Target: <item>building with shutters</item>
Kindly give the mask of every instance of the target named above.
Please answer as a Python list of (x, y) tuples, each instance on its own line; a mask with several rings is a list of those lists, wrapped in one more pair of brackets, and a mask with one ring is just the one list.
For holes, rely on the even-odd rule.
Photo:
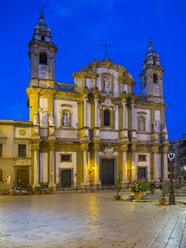
[(114, 185), (119, 175), (122, 179), (124, 187), (133, 179), (145, 178), (149, 180), (154, 180), (158, 183), (160, 179), (167, 180), (167, 164), (168, 136), (165, 121), (165, 106), (163, 92), (163, 71), (158, 54), (153, 48), (151, 41), (143, 62), (143, 68), (140, 75), (141, 81), (141, 94), (134, 94), (134, 79), (123, 66), (114, 64), (107, 56), (101, 61), (94, 60), (80, 71), (73, 73), (74, 85), (55, 82), (55, 56), (58, 48), (51, 42), (51, 30), (44, 21), (43, 11), (35, 27), (33, 37), (29, 44), (30, 71), (31, 69), (30, 86), (26, 91), (30, 113), (29, 121), (12, 121), (0, 120), (0, 160), (1, 178), (10, 177), (10, 185), (22, 186), (31, 185), (46, 185), (53, 186), (58, 189), (69, 188), (84, 188), (94, 185), (102, 187), (109, 187)]

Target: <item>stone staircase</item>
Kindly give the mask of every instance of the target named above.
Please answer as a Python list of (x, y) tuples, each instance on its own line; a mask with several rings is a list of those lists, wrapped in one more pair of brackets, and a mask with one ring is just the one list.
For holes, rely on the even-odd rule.
[(175, 192), (175, 196), (178, 197), (185, 197), (186, 199), (186, 187), (181, 188), (183, 189), (176, 189)]

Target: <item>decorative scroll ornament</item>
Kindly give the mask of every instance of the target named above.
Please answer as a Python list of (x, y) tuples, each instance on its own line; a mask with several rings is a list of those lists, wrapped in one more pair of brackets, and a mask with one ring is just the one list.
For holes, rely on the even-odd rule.
[(110, 157), (112, 157), (114, 149), (115, 148), (111, 147), (111, 145), (109, 145), (105, 147), (104, 150), (105, 156), (109, 158)]
[(168, 154), (168, 160), (171, 162), (173, 162), (175, 157), (175, 153), (171, 152), (169, 153)]

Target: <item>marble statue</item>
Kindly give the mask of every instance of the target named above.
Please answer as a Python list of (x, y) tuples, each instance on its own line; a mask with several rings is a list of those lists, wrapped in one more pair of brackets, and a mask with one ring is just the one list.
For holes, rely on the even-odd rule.
[(108, 77), (104, 77), (104, 89), (106, 93), (110, 93), (111, 91), (111, 79)]

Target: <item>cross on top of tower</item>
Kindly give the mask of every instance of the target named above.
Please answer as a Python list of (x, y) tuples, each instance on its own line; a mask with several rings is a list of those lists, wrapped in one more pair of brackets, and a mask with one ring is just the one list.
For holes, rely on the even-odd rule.
[(44, 18), (43, 14), (44, 16), (43, 5), (41, 5), (40, 18), (41, 19), (39, 19), (41, 23), (44, 23)]
[(111, 47), (106, 41), (105, 43), (101, 45), (104, 47), (105, 47), (105, 56), (106, 58), (108, 54), (107, 51), (108, 53), (108, 48), (112, 48)]
[(149, 51), (153, 50), (152, 40), (150, 40), (149, 43)]

